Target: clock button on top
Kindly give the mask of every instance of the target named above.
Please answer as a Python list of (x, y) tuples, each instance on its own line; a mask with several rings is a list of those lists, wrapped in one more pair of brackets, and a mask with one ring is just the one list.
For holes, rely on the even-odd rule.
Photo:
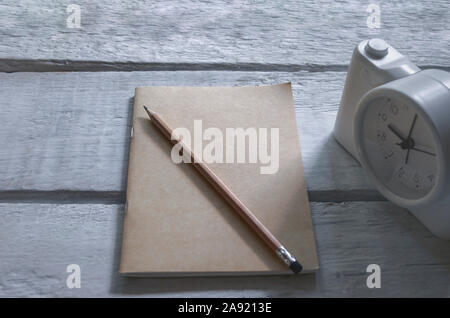
[(388, 44), (383, 40), (378, 38), (374, 38), (374, 39), (369, 40), (366, 45), (365, 48), (366, 53), (371, 57), (376, 59), (380, 59), (387, 55), (388, 53)]

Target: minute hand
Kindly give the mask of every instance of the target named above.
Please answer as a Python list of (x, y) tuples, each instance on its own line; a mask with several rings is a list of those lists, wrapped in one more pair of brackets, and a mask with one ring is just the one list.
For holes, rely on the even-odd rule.
[(415, 114), (412, 124), (410, 128), (409, 133), (407, 139), (411, 138), (412, 133), (416, 123), (418, 116), (419, 115)]
[[(415, 115), (412, 124), (410, 128), (409, 133), (407, 138), (408, 142), (411, 138), (412, 133), (416, 123), (418, 115), (416, 113)], [(409, 160), (409, 156), (411, 148), (408, 148), (407, 151), (407, 153), (405, 161), (405, 165), (407, 164)]]

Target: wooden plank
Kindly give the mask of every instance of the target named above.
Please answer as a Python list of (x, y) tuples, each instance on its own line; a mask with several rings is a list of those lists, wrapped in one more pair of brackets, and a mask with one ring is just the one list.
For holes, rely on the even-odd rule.
[(369, 184), (358, 163), (336, 143), (332, 134), (335, 117), (345, 79), (345, 72), (296, 73), (234, 72), (102, 72), (82, 73), (26, 73), (0, 74), (0, 94), (2, 101), (0, 107), (2, 115), (0, 129), (0, 172), (0, 200), (11, 202), (13, 198), (23, 195), (33, 197), (35, 191), (54, 191), (57, 198), (71, 191), (86, 192), (86, 197), (90, 197), (89, 191), (105, 192), (99, 197), (123, 196), (126, 183), (131, 116), (134, 91), (135, 86), (154, 85), (258, 85), (292, 81), (303, 157), (308, 186), (312, 200), (355, 200), (377, 198), (377, 194)]
[(280, 70), (322, 70), (324, 65), (333, 69), (341, 69), (349, 63), (352, 50), (361, 40), (373, 37), (383, 37), (420, 66), (436, 65), (449, 67), (449, 39), (450, 3), (446, 0), (423, 1), (412, 0), (372, 2), (379, 5), (381, 24), (379, 29), (367, 27), (369, 2), (354, 0), (331, 2), (327, 0), (311, 1), (280, 0), (276, 1), (254, 0), (237, 0), (225, 3), (221, 1), (183, 1), (150, 0), (137, 2), (80, 0), (75, 2), (80, 6), (80, 28), (67, 28), (67, 3), (48, 0), (34, 1), (19, 1), (7, 0), (2, 2), (0, 11), (2, 42), (0, 46), (0, 71), (99, 70), (156, 70), (160, 69), (197, 70), (215, 69)]
[[(0, 219), (2, 225), (0, 251), (0, 297), (20, 296), (85, 297), (111, 296), (220, 297), (307, 297), (311, 296), (342, 297), (450, 297), (450, 250), (447, 242), (435, 238), (407, 212), (387, 202), (351, 202), (347, 203), (312, 203), (312, 214), (317, 240), (321, 268), (316, 274), (293, 277), (181, 278), (125, 278), (118, 275), (124, 205), (78, 204), (0, 204)], [(78, 264), (81, 268), (81, 289), (66, 288), (66, 267), (70, 264)], [(366, 285), (368, 264), (378, 264), (381, 268), (381, 289), (368, 289)]]

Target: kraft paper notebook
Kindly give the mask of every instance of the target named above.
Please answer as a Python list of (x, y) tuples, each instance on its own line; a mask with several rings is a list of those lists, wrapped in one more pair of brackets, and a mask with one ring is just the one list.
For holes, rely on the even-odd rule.
[[(318, 261), (301, 156), (297, 126), (290, 83), (277, 85), (254, 87), (138, 87), (135, 91), (132, 136), (128, 174), (127, 199), (124, 227), (120, 272), (125, 275), (170, 276), (243, 275), (266, 274), (292, 274), (291, 270), (269, 249), (232, 209), (228, 204), (192, 166), (186, 163), (176, 164), (171, 160), (172, 145), (148, 119), (142, 105), (147, 106), (159, 114), (172, 128), (187, 127), (194, 141), (194, 120), (202, 120), (202, 132), (211, 127), (219, 128), (223, 133), (224, 159), (226, 151), (226, 128), (264, 128), (271, 136), (271, 128), (279, 128), (279, 167), (277, 172), (272, 174), (261, 174), (259, 168), (270, 165), (259, 162), (249, 163), (247, 152), (246, 163), (213, 163), (208, 165), (257, 217), (303, 265), (305, 273), (318, 270)], [(203, 147), (210, 142), (203, 140)]]

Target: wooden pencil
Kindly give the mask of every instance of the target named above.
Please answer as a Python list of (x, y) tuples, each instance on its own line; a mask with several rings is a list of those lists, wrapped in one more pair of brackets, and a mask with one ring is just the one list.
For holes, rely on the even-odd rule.
[(302, 271), (302, 266), (286, 249), (278, 240), (257, 218), (209, 167), (195, 155), (193, 151), (182, 142), (182, 140), (176, 140), (172, 139), (172, 130), (162, 118), (158, 114), (143, 106), (153, 124), (162, 132), (164, 136), (174, 144), (180, 143), (181, 148), (180, 151), (183, 155), (191, 159), (190, 161), (196, 169), (215, 189), (231, 206), (237, 213), (256, 233), (273, 252), (296, 274)]

